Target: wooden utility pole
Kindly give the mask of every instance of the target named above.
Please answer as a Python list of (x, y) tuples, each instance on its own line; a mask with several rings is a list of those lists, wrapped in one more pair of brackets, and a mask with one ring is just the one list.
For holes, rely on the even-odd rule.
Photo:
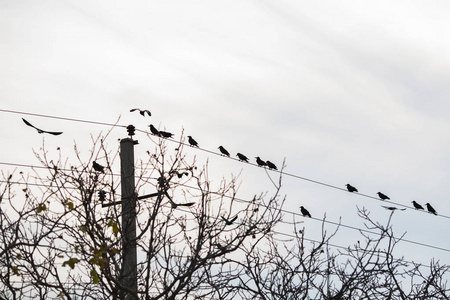
[(135, 192), (134, 152), (134, 146), (138, 142), (130, 138), (121, 139), (120, 145), (121, 173), (121, 190), (122, 196), (121, 200), (122, 210), (122, 243), (123, 247), (122, 258), (122, 271), (120, 281), (122, 286), (129, 290), (129, 292), (122, 292), (120, 298), (125, 300), (136, 299), (137, 291), (137, 261), (136, 238), (136, 204), (137, 196)]

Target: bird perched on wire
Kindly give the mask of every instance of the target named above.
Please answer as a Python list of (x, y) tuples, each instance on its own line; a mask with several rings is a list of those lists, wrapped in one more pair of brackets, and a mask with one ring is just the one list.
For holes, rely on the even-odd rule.
[(138, 108), (133, 108), (135, 109), (131, 109), (130, 112), (139, 111), (140, 114), (145, 117), (145, 114), (148, 114), (146, 115), (151, 116), (151, 112), (148, 110), (142, 110)]
[(169, 132), (163, 131), (159, 131), (159, 136), (160, 136), (164, 138), (170, 138), (174, 136), (175, 135)]
[(157, 136), (160, 136), (160, 131), (157, 130), (159, 129), (157, 129), (151, 124), (149, 125), (151, 133)]
[(244, 155), (240, 153), (236, 153), (238, 154), (236, 155), (239, 159), (240, 161), (249, 162), (249, 159)]
[(424, 210), (423, 206), (422, 206), (415, 201), (412, 201), (414, 208), (418, 210)]
[(347, 190), (350, 192), (358, 192), (358, 190), (356, 188), (349, 184), (346, 184)]
[(37, 130), (38, 133), (41, 134), (45, 133), (53, 135), (59, 135), (63, 133), (64, 132), (60, 132), (46, 131), (36, 127), (23, 118), (22, 119), (23, 121), (26, 125), (31, 127)]
[(104, 173), (104, 167), (99, 164), (95, 161), (93, 161), (93, 167), (95, 171), (99, 172)]
[(426, 205), (428, 212), (433, 213), (431, 214), (437, 215), (437, 213), (435, 209), (428, 203), (426, 203)]
[(222, 146), (219, 146), (218, 148), (223, 155), (229, 157), (230, 157), (230, 153)]
[(223, 220), (224, 220), (226, 225), (232, 225), (236, 220), (238, 216), (237, 214), (236, 216), (230, 219), (224, 218), (226, 217), (221, 216)]
[(188, 136), (188, 141), (190, 145), (190, 146), (195, 147), (199, 147), (197, 142), (191, 137), (193, 136)]
[(259, 157), (255, 157), (256, 159), (256, 163), (257, 161), (258, 166), (265, 166), (267, 165), (266, 162), (265, 162)]
[(277, 168), (275, 164), (269, 161), (266, 161), (266, 165), (270, 168), (268, 169), (272, 169), (277, 170)]
[(379, 197), (383, 200), (390, 200), (390, 198), (386, 195), (380, 192), (377, 193)]
[(307, 209), (302, 206), (300, 206), (301, 212), (304, 217), (306, 216), (311, 218), (311, 215)]

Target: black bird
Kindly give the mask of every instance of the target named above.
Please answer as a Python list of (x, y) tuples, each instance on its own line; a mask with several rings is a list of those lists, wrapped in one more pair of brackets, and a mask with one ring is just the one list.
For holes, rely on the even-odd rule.
[(151, 133), (157, 136), (160, 136), (160, 131), (159, 131), (151, 124), (149, 125)]
[(422, 206), (415, 201), (412, 201), (414, 208), (420, 210), (418, 209), (423, 210), (424, 210), (423, 206)]
[(268, 169), (272, 169), (277, 170), (277, 168), (275, 164), (269, 161), (266, 161), (266, 165), (270, 168)]
[(93, 161), (93, 166), (94, 170), (99, 172), (104, 173), (104, 167), (99, 164), (95, 161)]
[(386, 195), (380, 192), (377, 193), (379, 197), (383, 200), (385, 200), (389, 199), (390, 201), (390, 198)]
[(230, 157), (230, 153), (222, 146), (219, 146), (218, 148), (223, 155)]
[(346, 184), (347, 190), (350, 192), (358, 192), (358, 190), (356, 188), (349, 184)]
[(176, 209), (176, 208), (181, 206), (185, 207), (189, 207), (195, 204), (195, 202), (183, 203), (176, 203), (172, 201), (171, 202), (172, 208)]
[(238, 157), (240, 161), (249, 162), (249, 159), (244, 155), (240, 153), (237, 153), (237, 157)]
[(38, 128), (33, 125), (23, 118), (22, 117), (23, 122), (27, 125), (37, 130), (39, 134), (47, 133), (53, 135), (59, 135), (63, 133), (64, 132), (56, 132), (46, 131)]
[(222, 216), (221, 216), (223, 220), (224, 220), (226, 225), (232, 225), (236, 220), (238, 216), (237, 214), (236, 216), (231, 219), (228, 219)]
[(256, 163), (257, 161), (258, 166), (265, 166), (267, 165), (265, 161), (264, 163), (264, 161), (259, 158), (261, 157), (255, 157), (256, 159)]
[(193, 147), (198, 147), (198, 143), (191, 137), (193, 136), (188, 136), (188, 140), (189, 144)]
[(426, 203), (426, 205), (428, 212), (433, 213), (431, 214), (437, 215), (437, 213), (435, 209), (428, 203)]
[(169, 138), (173, 137), (174, 134), (170, 133), (171, 132), (159, 131), (159, 136), (166, 138)]
[(147, 112), (148, 116), (151, 116), (151, 112), (148, 110), (142, 110), (138, 108), (133, 108), (135, 109), (131, 109), (130, 112), (139, 111), (139, 112), (142, 116), (146, 116), (145, 115)]
[(383, 208), (390, 210), (402, 210), (402, 211), (406, 210), (406, 208), (400, 209), (396, 207), (388, 206), (384, 206), (382, 205)]
[(182, 178), (183, 175), (188, 176), (189, 176), (189, 173), (187, 172), (180, 172), (176, 171), (172, 171), (168, 173), (171, 174), (175, 173), (176, 174), (178, 178)]
[(307, 216), (311, 218), (311, 215), (308, 210), (303, 207), (304, 206), (300, 206), (302, 215), (305, 216)]

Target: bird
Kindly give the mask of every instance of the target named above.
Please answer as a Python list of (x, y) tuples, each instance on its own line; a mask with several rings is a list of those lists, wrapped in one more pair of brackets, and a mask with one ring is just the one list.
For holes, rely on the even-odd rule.
[(173, 137), (174, 134), (170, 133), (171, 132), (159, 131), (159, 136), (163, 137), (164, 138), (169, 138)]
[(414, 208), (418, 210), (421, 209), (419, 210), (424, 210), (423, 206), (422, 206), (415, 201), (412, 201)]
[(169, 174), (173, 174), (174, 173), (176, 174), (178, 178), (182, 178), (183, 175), (188, 176), (189, 176), (189, 173), (187, 172), (181, 172), (173, 170), (174, 171), (170, 171)]
[(249, 159), (244, 155), (240, 153), (236, 153), (238, 154), (236, 155), (239, 159), (240, 161), (249, 162)]
[(270, 168), (268, 169), (272, 169), (277, 170), (277, 168), (275, 164), (269, 161), (266, 161), (266, 165)]
[(406, 208), (400, 209), (396, 207), (388, 206), (384, 206), (382, 205), (383, 208), (390, 210), (402, 210), (402, 211), (406, 210)]
[(160, 131), (159, 131), (151, 124), (149, 125), (151, 133), (157, 136), (160, 136)]
[(191, 137), (193, 136), (188, 136), (188, 141), (190, 145), (190, 146), (194, 147), (198, 147), (198, 143)]
[(22, 117), (23, 122), (28, 126), (32, 127), (32, 128), (36, 129), (39, 134), (47, 133), (53, 135), (59, 135), (63, 133), (64, 132), (58, 132), (46, 131), (38, 128), (33, 125), (23, 118)]
[(428, 212), (433, 213), (431, 214), (437, 215), (437, 213), (435, 209), (428, 203), (426, 203), (426, 205)]
[(219, 146), (218, 148), (223, 155), (226, 156), (230, 157), (230, 153), (222, 146)]
[(172, 209), (173, 208), (175, 209), (180, 206), (186, 207), (189, 207), (195, 204), (195, 202), (181, 203), (176, 203), (172, 201), (171, 202)]
[(230, 219), (224, 218), (226, 217), (221, 216), (223, 220), (224, 220), (226, 225), (232, 225), (236, 220), (238, 216), (237, 214), (236, 216)]
[(255, 157), (256, 159), (256, 163), (257, 161), (258, 166), (265, 166), (267, 165), (266, 162), (265, 162), (259, 157)]
[(95, 161), (93, 161), (93, 166), (94, 170), (99, 172), (104, 173), (104, 167), (99, 164)]
[(311, 218), (311, 215), (308, 210), (303, 207), (304, 206), (300, 206), (302, 215), (305, 216), (307, 216)]
[(358, 190), (356, 188), (349, 184), (346, 184), (347, 190), (350, 192), (358, 192)]
[(383, 200), (385, 200), (389, 199), (390, 201), (390, 198), (386, 195), (380, 192), (377, 193), (379, 197)]
[(139, 111), (139, 112), (142, 116), (146, 116), (145, 115), (147, 112), (148, 116), (151, 116), (151, 112), (148, 110), (142, 110), (138, 108), (133, 108), (135, 109), (131, 109), (130, 112)]

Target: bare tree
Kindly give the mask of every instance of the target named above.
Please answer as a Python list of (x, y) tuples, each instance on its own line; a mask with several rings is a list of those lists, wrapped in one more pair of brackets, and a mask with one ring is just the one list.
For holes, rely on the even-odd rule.
[(442, 265), (432, 260), (428, 269), (416, 263), (406, 261), (403, 257), (395, 258), (393, 254), (394, 248), (402, 240), (395, 237), (390, 222), (385, 226), (371, 220), (368, 210), (358, 209), (359, 216), (364, 219), (368, 230), (379, 233), (376, 237), (361, 231), (361, 238), (364, 242), (357, 241), (354, 245), (346, 248), (335, 248), (331, 243), (338, 229), (328, 235), (322, 226), (322, 237), (320, 241), (311, 243), (304, 238), (304, 229), (300, 230), (296, 229), (294, 238), (288, 242), (281, 242), (273, 235), (265, 235), (268, 246), (267, 250), (249, 248), (244, 250), (247, 259), (244, 263), (240, 261), (233, 262), (242, 266), (235, 277), (240, 279), (231, 289), (238, 290), (238, 294), (243, 298), (272, 299), (448, 299), (450, 294), (444, 275), (448, 275), (450, 266)]
[[(56, 157), (52, 156), (44, 146), (34, 153), (48, 173), (44, 176), (41, 169), (35, 169), (31, 175), (21, 175), (19, 182), (24, 184), (23, 193), (14, 194), (11, 189), (16, 184), (7, 179), (4, 185), (0, 218), (2, 232), (0, 249), (2, 261), (0, 295), (5, 299), (41, 298), (86, 299), (121, 299), (124, 293), (131, 294), (131, 299), (179, 299), (212, 297), (223, 292), (218, 288), (229, 281), (220, 274), (224, 260), (242, 247), (247, 240), (258, 241), (255, 237), (269, 231), (281, 219), (279, 189), (267, 200), (261, 195), (249, 201), (237, 199), (237, 178), (223, 179), (218, 187), (212, 187), (209, 177), (207, 165), (198, 166), (195, 156), (189, 162), (184, 152), (184, 144), (180, 142), (173, 147), (164, 139), (149, 137), (155, 147), (145, 160), (141, 160), (135, 165), (138, 171), (135, 198), (137, 206), (137, 236), (135, 242), (138, 253), (138, 289), (137, 293), (121, 282), (122, 242), (121, 210), (119, 188), (120, 180), (115, 169), (118, 152), (109, 150), (104, 137), (92, 138), (93, 146), (87, 155), (74, 146), (74, 154), (71, 159), (63, 159), (60, 148)], [(141, 199), (142, 193), (154, 193), (156, 197)], [(91, 167), (94, 161), (104, 166), (103, 170)], [(10, 211), (14, 211), (14, 217), (9, 217)]]

